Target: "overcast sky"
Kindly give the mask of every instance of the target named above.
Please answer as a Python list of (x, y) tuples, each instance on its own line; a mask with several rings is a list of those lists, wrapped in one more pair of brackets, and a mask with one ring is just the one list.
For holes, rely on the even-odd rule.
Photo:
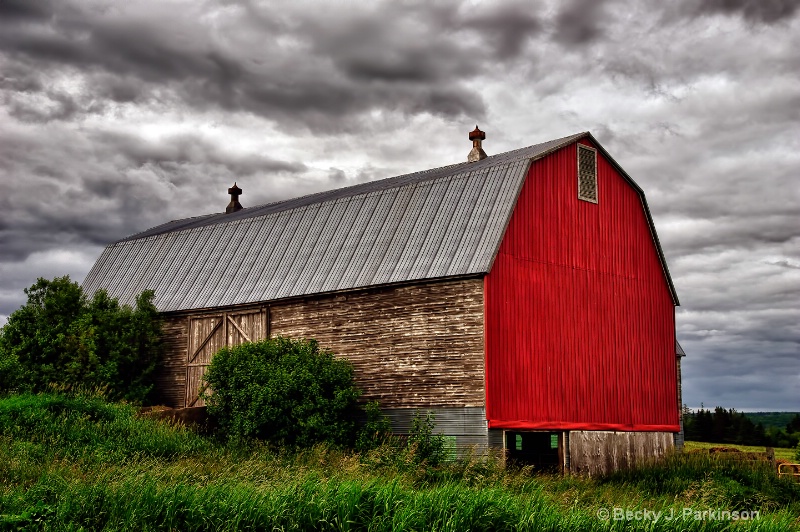
[(487, 134), (484, 150), (497, 153), (589, 130), (645, 190), (682, 305), (677, 310), (677, 335), (688, 355), (684, 363), (684, 402), (691, 406), (800, 411), (800, 2), (793, 0), (730, 0), (514, 2), (373, 2), (94, 0), (0, 0), (0, 323), (25, 301), (24, 289), (40, 278), (67, 274), (81, 282), (105, 244), (169, 220), (224, 210), (234, 180), (244, 191), (240, 202), (248, 206), (462, 161), (471, 147), (466, 135), (477, 123)]

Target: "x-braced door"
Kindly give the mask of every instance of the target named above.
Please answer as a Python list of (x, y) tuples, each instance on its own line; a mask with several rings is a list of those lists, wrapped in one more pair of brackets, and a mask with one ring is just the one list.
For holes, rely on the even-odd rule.
[(213, 355), (221, 348), (234, 346), (247, 342), (262, 340), (268, 336), (268, 308), (231, 313), (222, 313), (190, 318), (189, 323), (189, 333), (185, 403), (186, 407), (205, 406), (205, 401), (200, 395), (203, 388), (203, 377)]

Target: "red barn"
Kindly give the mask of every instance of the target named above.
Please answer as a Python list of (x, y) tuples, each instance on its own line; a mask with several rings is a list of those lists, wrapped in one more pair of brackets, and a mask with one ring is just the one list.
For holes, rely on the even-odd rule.
[(674, 309), (678, 301), (642, 190), (588, 132), (489, 157), (482, 150), (483, 133), (476, 128), (467, 162), (251, 208), (240, 208), (236, 186), (226, 212), (170, 222), (109, 245), (83, 283), (88, 292), (103, 288), (128, 303), (143, 289), (155, 289), (157, 306), (164, 313), (169, 351), (161, 367), (159, 386), (163, 401), (174, 406), (199, 406), (198, 391), (205, 366), (218, 348), (273, 335), (311, 337), (352, 361), (366, 399), (378, 399), (400, 433), (416, 411), (434, 411), (439, 429), (459, 446), (502, 447), (513, 458), (540, 466), (595, 474), (660, 454), (680, 441), (680, 351), (675, 338)]

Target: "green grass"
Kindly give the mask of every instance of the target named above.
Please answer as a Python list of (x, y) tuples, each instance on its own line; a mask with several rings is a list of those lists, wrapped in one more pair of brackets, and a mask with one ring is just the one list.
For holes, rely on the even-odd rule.
[[(756, 467), (699, 455), (676, 455), (633, 472), (623, 472), (600, 479), (533, 475), (527, 470), (506, 470), (493, 458), (473, 456), (435, 468), (417, 466), (410, 456), (389, 447), (358, 455), (322, 446), (293, 452), (253, 444), (248, 447), (231, 447), (199, 436), (186, 429), (138, 417), (131, 406), (106, 404), (99, 398), (28, 395), (0, 399), (0, 530), (553, 530), (700, 530), (800, 530), (800, 486)], [(602, 520), (597, 512), (615, 510), (673, 512), (680, 517), (685, 507), (695, 510), (758, 510), (761, 517), (752, 521), (703, 519), (645, 520)]]
[[(716, 447), (735, 448), (745, 452), (765, 453), (766, 448), (762, 446), (750, 446), (734, 444), (720, 443), (713, 443), (686, 441), (685, 444), (685, 450), (689, 451), (701, 449), (708, 449)], [(789, 448), (774, 448), (775, 454), (775, 458), (785, 460), (791, 462), (796, 462), (795, 458), (796, 450)]]

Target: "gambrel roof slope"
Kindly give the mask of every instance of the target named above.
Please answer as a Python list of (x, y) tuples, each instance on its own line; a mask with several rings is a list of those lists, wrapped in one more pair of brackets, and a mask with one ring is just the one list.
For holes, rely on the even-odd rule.
[[(132, 304), (136, 295), (147, 288), (155, 291), (157, 308), (163, 312), (234, 305), (393, 283), (488, 273), (531, 163), (587, 136), (599, 146), (589, 133), (582, 133), (490, 157), (478, 162), (466, 162), (240, 210), (230, 214), (221, 213), (170, 222), (108, 245), (86, 278), (82, 286), (89, 294), (103, 287), (124, 304)], [(622, 172), (640, 194), (673, 296), (674, 292), (641, 189)]]

